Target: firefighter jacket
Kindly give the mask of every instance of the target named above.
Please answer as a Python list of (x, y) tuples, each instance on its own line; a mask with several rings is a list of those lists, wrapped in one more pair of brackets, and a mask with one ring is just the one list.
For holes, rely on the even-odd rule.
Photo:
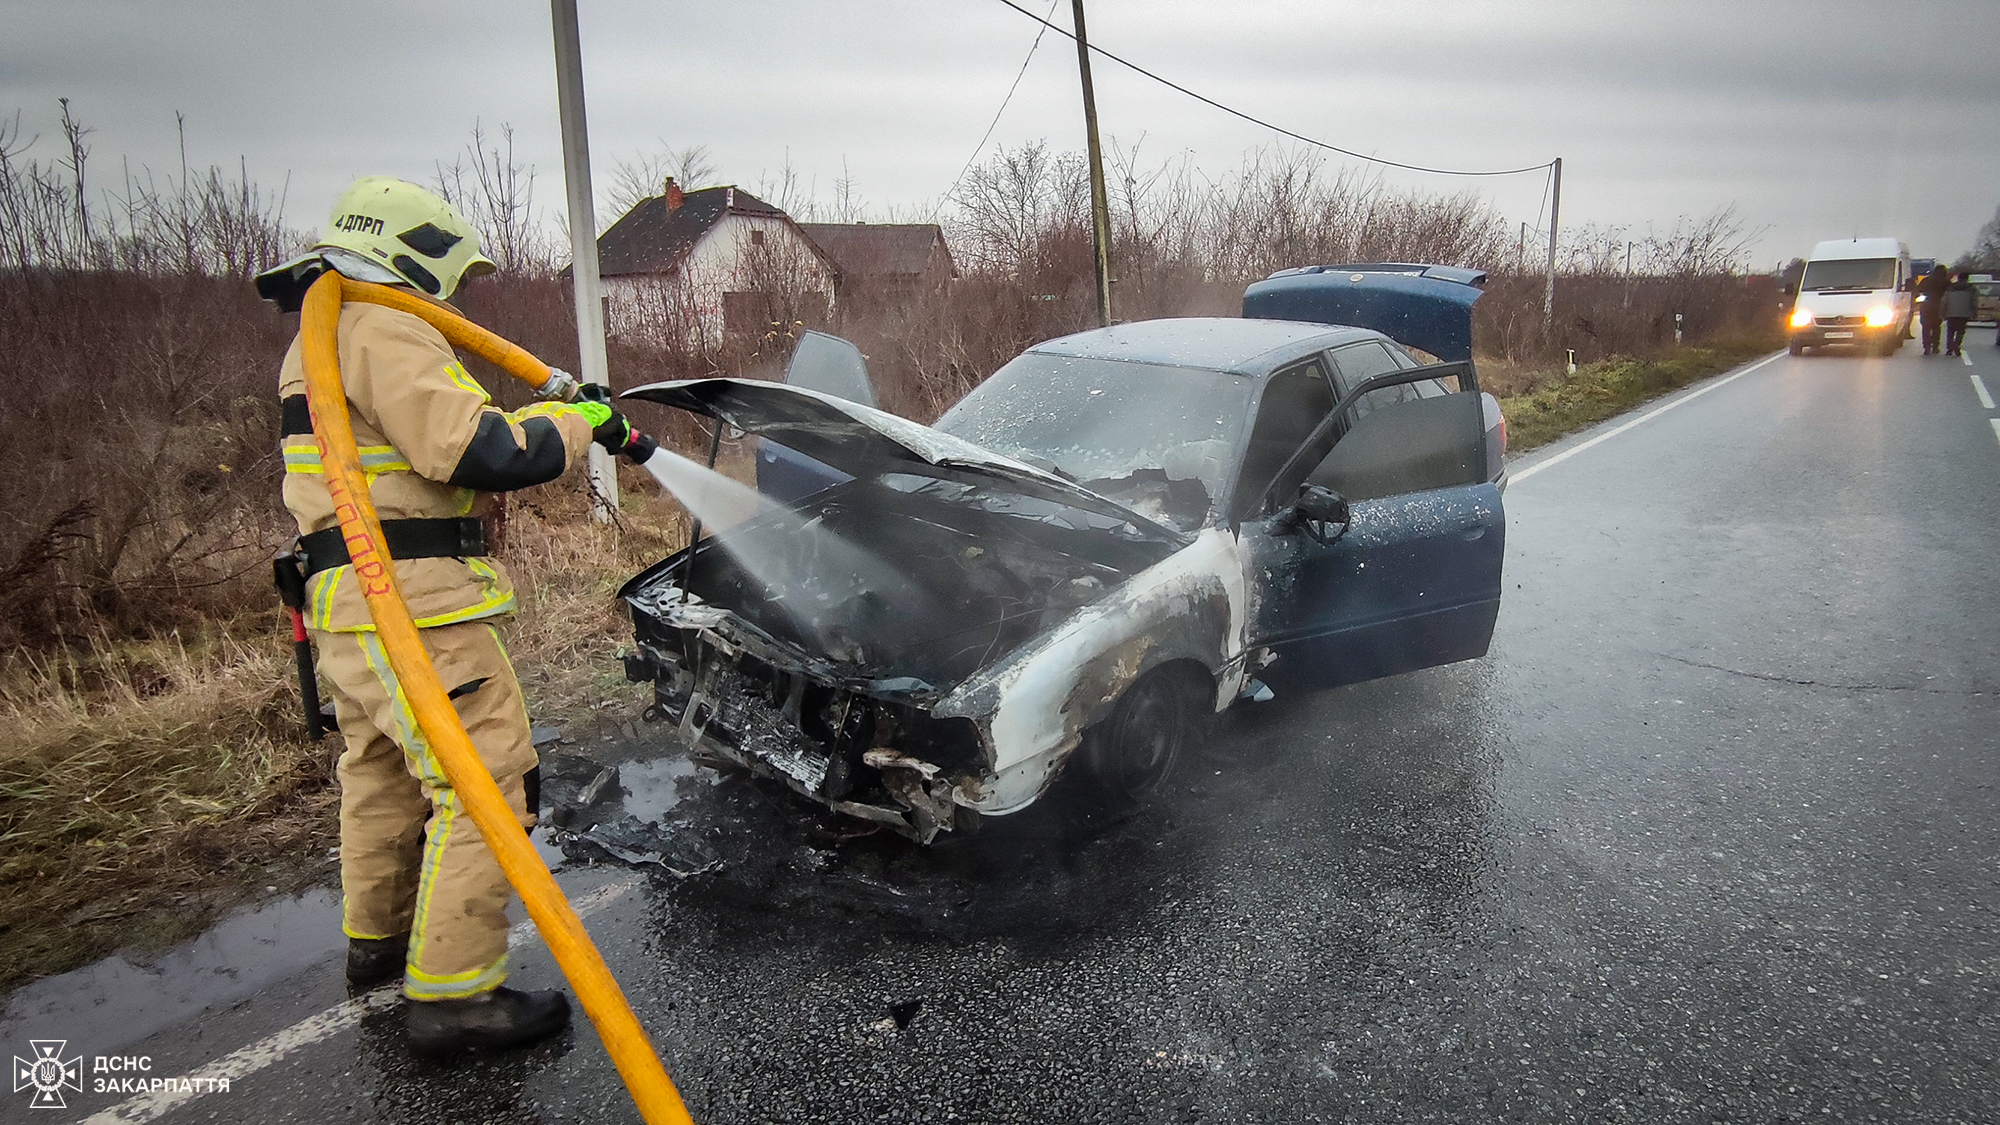
[[(349, 301), (340, 310), (336, 346), (355, 439), (374, 505), (382, 520), (482, 516), (493, 504), (492, 494), (551, 481), (588, 450), (592, 427), (580, 409), (564, 403), (540, 403), (509, 413), (492, 407), (490, 397), (462, 366), (441, 333), (414, 315), (376, 305)], [(483, 557), (402, 558), (394, 563), (401, 590), (418, 627), (425, 628), (510, 614), (516, 606), (512, 582), (497, 560)], [(338, 525), (322, 470), (317, 439), (308, 430), (301, 348), (296, 338), (282, 363), (279, 394), (286, 400), (284, 500), (302, 535)], [(368, 632), (375, 628), (350, 565), (315, 573), (307, 586), (306, 624), (326, 632)]]

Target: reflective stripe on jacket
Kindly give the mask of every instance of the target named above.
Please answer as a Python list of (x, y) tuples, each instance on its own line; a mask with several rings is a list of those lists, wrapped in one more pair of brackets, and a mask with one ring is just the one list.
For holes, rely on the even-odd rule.
[[(491, 494), (553, 480), (589, 449), (591, 426), (581, 411), (567, 404), (541, 403), (510, 413), (494, 408), (486, 391), (464, 369), (441, 334), (416, 316), (377, 305), (348, 302), (341, 310), (336, 341), (354, 434), (377, 513), (383, 520), (481, 515), (491, 506)], [(512, 583), (496, 559), (423, 558), (394, 563), (402, 591), (420, 628), (509, 614), (516, 607)], [(284, 500), (302, 535), (337, 525), (315, 438), (308, 434), (283, 438)], [(307, 625), (323, 632), (356, 632), (374, 629), (350, 566), (315, 574), (308, 585)], [(279, 392), (282, 398), (306, 393), (299, 344), (295, 338), (281, 368)]]

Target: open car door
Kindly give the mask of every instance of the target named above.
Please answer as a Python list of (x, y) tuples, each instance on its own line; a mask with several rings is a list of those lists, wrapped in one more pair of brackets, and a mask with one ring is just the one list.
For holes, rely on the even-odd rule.
[[(1280, 657), (1266, 678), (1289, 686), (1328, 687), (1481, 656), (1489, 646), (1499, 604), (1505, 525), (1499, 487), (1488, 478), (1483, 402), (1468, 364), (1452, 363), (1369, 378), (1341, 401), (1273, 479), (1263, 503), (1246, 513), (1242, 528), (1256, 558), (1273, 576), (1254, 628), (1253, 643), (1269, 646)], [(1428, 397), (1403, 396), (1399, 389), (1415, 381), (1455, 376), (1462, 389)], [(1363, 400), (1372, 394), (1397, 400), (1363, 411)]]
[[(788, 363), (783, 382), (874, 408), (876, 404), (864, 357), (855, 344), (833, 335), (808, 330), (801, 336)], [(847, 474), (784, 445), (763, 438), (756, 457), (756, 481), (759, 492), (781, 504), (789, 504), (851, 478)]]

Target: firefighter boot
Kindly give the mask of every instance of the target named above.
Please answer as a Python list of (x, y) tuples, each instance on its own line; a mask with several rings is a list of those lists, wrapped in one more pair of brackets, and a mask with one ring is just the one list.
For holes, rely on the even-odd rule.
[(348, 987), (354, 991), (363, 991), (399, 978), (404, 974), (408, 950), (409, 934), (382, 938), (349, 938), (345, 972)]
[(569, 1002), (560, 990), (525, 992), (499, 987), (468, 998), (409, 1002), (405, 1026), (411, 1050), (421, 1055), (444, 1055), (464, 1050), (501, 1049), (535, 1042), (561, 1030), (569, 1020)]

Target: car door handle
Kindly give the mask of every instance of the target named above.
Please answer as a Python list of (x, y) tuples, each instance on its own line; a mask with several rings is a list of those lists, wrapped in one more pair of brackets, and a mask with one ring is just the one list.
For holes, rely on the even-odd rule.
[(1489, 524), (1482, 517), (1468, 517), (1460, 523), (1459, 533), (1462, 538), (1468, 541), (1475, 541), (1483, 537), (1489, 528)]

